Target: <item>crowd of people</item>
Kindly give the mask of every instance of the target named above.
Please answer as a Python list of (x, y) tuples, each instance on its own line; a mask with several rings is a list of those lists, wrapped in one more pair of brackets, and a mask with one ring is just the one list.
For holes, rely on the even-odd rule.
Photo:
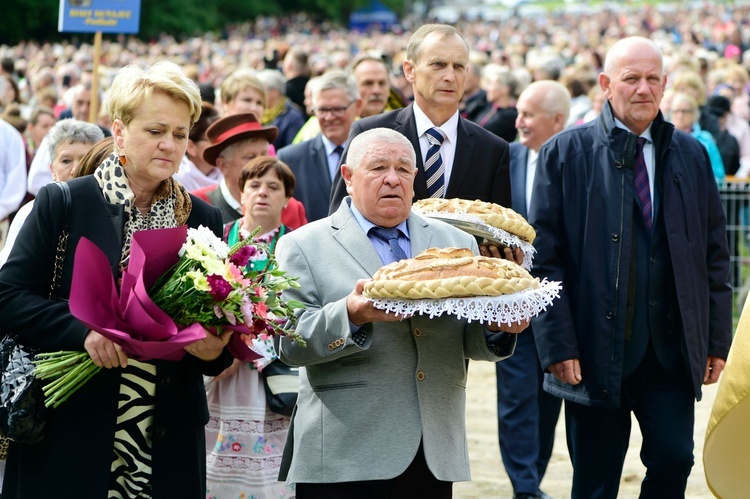
[[(4, 325), (38, 349), (84, 349), (107, 371), (51, 416), (42, 446), (10, 445), (2, 497), (75, 496), (58, 488), (63, 478), (94, 476), (98, 497), (421, 497), (451, 497), (451, 482), (469, 479), (464, 418), (466, 359), (497, 361), (499, 446), (516, 498), (548, 498), (540, 487), (552, 449), (555, 425), (564, 402), (574, 497), (616, 497), (633, 412), (643, 428), (644, 498), (681, 495), (693, 463), (693, 405), (704, 384), (718, 381), (731, 342), (731, 294), (726, 222), (717, 189), (730, 176), (750, 176), (750, 5), (705, 5), (688, 10), (643, 9), (457, 22), (455, 27), (406, 19), (390, 33), (351, 33), (331, 25), (315, 25), (303, 15), (230, 26), (224, 33), (178, 40), (167, 35), (150, 43), (124, 37), (104, 41), (95, 88), (91, 45), (29, 42), (0, 49), (0, 308)], [(298, 327), (308, 347), (285, 340), (255, 345), (265, 355), (255, 362), (232, 361), (223, 340), (209, 334), (178, 362), (137, 362), (71, 316), (65, 304), (71, 272), (64, 272), (60, 297), (48, 297), (62, 200), (50, 182), (70, 180), (73, 202), (70, 249), (84, 235), (106, 250), (116, 278), (127, 264), (133, 233), (153, 228), (203, 224), (230, 243), (252, 237), (271, 246), (282, 269), (300, 277), (301, 287), (287, 294), (305, 304)], [(381, 265), (414, 255), (429, 246), (463, 246), (490, 257), (521, 261), (522, 254), (411, 214), (411, 201), (431, 197), (479, 199), (515, 209), (538, 230), (534, 275), (564, 283), (561, 301), (530, 324), (480, 324), (445, 318), (395, 317), (373, 308), (362, 296), (363, 284)], [(263, 368), (278, 360), (300, 368), (299, 396), (293, 416), (269, 410), (263, 385)]]

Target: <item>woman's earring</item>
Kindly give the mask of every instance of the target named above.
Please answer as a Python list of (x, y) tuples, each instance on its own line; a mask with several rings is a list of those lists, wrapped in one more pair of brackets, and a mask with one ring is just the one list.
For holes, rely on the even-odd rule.
[(125, 155), (119, 155), (119, 161), (120, 163), (124, 168), (127, 164), (127, 159)]

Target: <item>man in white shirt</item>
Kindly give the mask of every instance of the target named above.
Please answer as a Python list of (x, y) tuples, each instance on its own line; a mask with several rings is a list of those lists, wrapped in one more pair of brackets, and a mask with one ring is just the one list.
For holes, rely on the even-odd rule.
[(4, 245), (9, 223), (9, 216), (19, 208), (26, 191), (26, 160), (24, 143), (22, 135), (10, 124), (0, 118), (0, 250)]
[(278, 151), (277, 157), (291, 168), (296, 178), (296, 184), (294, 196), (304, 204), (308, 221), (313, 221), (327, 216), (329, 208), (329, 198), (333, 180), (337, 172), (340, 159), (347, 141), (350, 128), (360, 112), (363, 104), (359, 96), (357, 83), (353, 77), (342, 71), (328, 71), (319, 78), (313, 93), (313, 105), (315, 116), (322, 132), (312, 139), (288, 146)]
[[(507, 206), (511, 205), (508, 143), (459, 115), (459, 104), (463, 94), (469, 60), (469, 48), (461, 34), (453, 26), (434, 24), (421, 26), (410, 38), (407, 47), (407, 58), (403, 64), (404, 74), (414, 90), (414, 102), (407, 107), (356, 121), (352, 126), (349, 140), (365, 130), (382, 127), (396, 130), (408, 138), (417, 152), (417, 173), (414, 182), (415, 200), (436, 196), (447, 198), (477, 199)], [(333, 187), (329, 212), (335, 212), (347, 192), (339, 173)], [(428, 132), (432, 134), (442, 138), (427, 139)], [(438, 147), (432, 144), (430, 140), (442, 141)]]

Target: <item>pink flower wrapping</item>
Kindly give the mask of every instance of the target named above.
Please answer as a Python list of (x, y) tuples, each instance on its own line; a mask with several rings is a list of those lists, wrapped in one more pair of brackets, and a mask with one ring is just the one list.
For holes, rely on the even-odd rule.
[[(138, 360), (160, 359), (165, 360), (180, 360), (185, 354), (184, 347), (205, 337), (205, 329), (199, 324), (193, 324), (186, 327), (178, 325), (152, 301), (147, 292), (160, 276), (169, 270), (179, 260), (178, 253), (187, 236), (187, 226), (174, 228), (149, 230), (135, 233), (132, 240), (130, 262), (123, 274), (118, 295), (110, 263), (102, 251), (89, 240), (82, 238), (78, 243), (74, 259), (73, 274), (69, 302), (71, 313), (89, 327), (121, 346), (126, 354)], [(259, 355), (248, 348), (246, 336), (254, 334), (251, 328), (240, 324), (224, 327), (235, 331), (228, 346), (232, 354), (241, 361), (255, 360)]]

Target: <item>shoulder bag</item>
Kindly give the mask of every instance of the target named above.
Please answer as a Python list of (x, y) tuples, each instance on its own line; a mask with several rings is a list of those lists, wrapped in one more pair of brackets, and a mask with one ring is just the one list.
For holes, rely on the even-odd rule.
[(278, 358), (263, 368), (260, 374), (263, 378), (263, 382), (266, 395), (266, 402), (268, 407), (272, 412), (287, 416), (291, 416), (297, 400), (298, 395), (299, 375), (299, 368), (291, 367), (285, 364)]
[[(0, 436), (21, 444), (34, 444), (41, 441), (47, 414), (41, 382), (34, 378), (34, 358), (37, 350), (22, 345), (14, 333), (6, 333), (0, 342)], [(55, 256), (53, 276), (49, 297), (55, 298), (59, 290), (70, 227), (71, 195), (68, 185), (62, 181), (55, 184), (63, 191), (63, 228), (59, 236)], [(7, 450), (7, 442), (0, 442), (0, 452)]]

